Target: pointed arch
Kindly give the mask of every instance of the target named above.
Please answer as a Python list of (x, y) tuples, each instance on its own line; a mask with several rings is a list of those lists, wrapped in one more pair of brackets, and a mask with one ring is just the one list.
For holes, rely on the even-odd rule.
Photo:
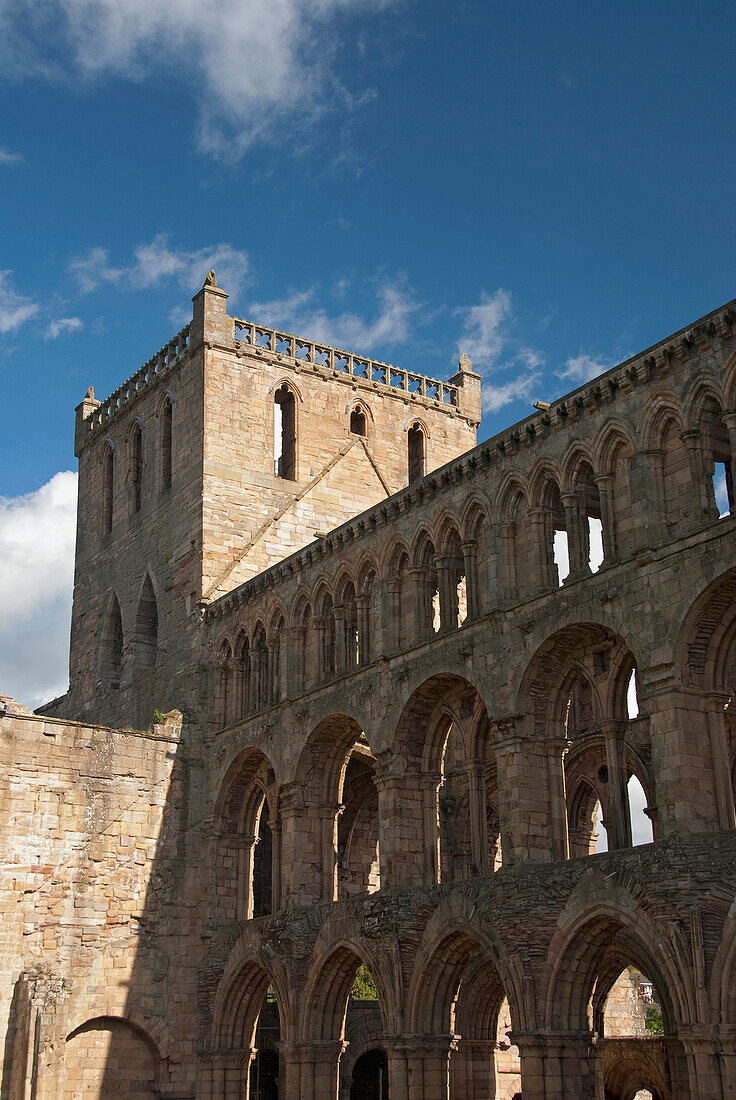
[(155, 666), (157, 661), (159, 640), (159, 617), (157, 600), (151, 573), (147, 572), (140, 590), (134, 626), (133, 642), (136, 667), (140, 670)]
[(108, 607), (105, 615), (104, 624), (100, 641), (100, 675), (104, 685), (110, 690), (117, 690), (120, 686), (123, 673), (124, 639), (122, 616), (119, 602), (116, 593), (112, 591), (108, 599)]
[(101, 523), (103, 535), (109, 535), (112, 531), (114, 511), (115, 465), (115, 445), (109, 438), (105, 443), (102, 454), (102, 492)]

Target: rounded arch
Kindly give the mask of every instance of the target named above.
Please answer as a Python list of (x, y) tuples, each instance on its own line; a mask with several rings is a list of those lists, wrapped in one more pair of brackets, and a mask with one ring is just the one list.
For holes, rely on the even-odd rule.
[(529, 476), (529, 484), (528, 495), (530, 507), (544, 507), (547, 503), (551, 485), (555, 487), (558, 493), (561, 491), (561, 479), (558, 469), (550, 459), (542, 456), (535, 464)]
[(418, 527), (413, 539), (409, 558), (412, 567), (423, 565), (427, 563), (427, 554), (434, 556), (435, 548), (434, 540), (432, 531), (429, 525), (425, 522), (421, 522)]
[(463, 539), (470, 540), (477, 540), (483, 527), (490, 523), (490, 503), (478, 494), (474, 492), (466, 502), (462, 510), (459, 526)]
[(682, 407), (684, 411), (684, 427), (688, 430), (702, 428), (702, 420), (705, 406), (713, 402), (721, 414), (724, 409), (724, 400), (723, 391), (719, 380), (716, 375), (709, 372), (700, 371), (696, 377), (690, 381), (682, 396)]
[(661, 448), (665, 432), (669, 424), (674, 422), (681, 433), (684, 426), (682, 408), (680, 401), (674, 394), (667, 392), (655, 396), (647, 402), (639, 431), (639, 440), (643, 449), (648, 450)]
[(424, 772), (440, 773), (442, 756), (450, 725), (455, 724), (461, 736), (466, 757), (470, 756), (473, 727), (486, 712), (484, 703), (475, 685), (456, 674), (438, 674), (423, 681), (412, 691), (402, 708), (396, 724), (395, 742), (396, 750)]
[(305, 626), (312, 614), (313, 603), (311, 594), (305, 587), (301, 587), (298, 591), (294, 600), (289, 614), (286, 619), (292, 627)]
[(629, 425), (623, 420), (619, 418), (610, 418), (607, 422), (595, 441), (593, 457), (593, 467), (597, 474), (609, 474), (614, 472), (617, 453), (623, 448), (633, 455), (635, 448), (635, 441)]
[(694, 601), (684, 617), (675, 648), (675, 663), (682, 670), (685, 684), (729, 695), (736, 689), (736, 569), (731, 569), (711, 582)]
[(273, 382), (268, 391), (269, 394), (275, 393), (279, 388), (284, 387), (292, 391), (301, 404), (305, 404), (300, 388), (295, 381), (287, 376), (282, 376)]
[(357, 721), (347, 713), (336, 713), (323, 718), (312, 731), (300, 755), (296, 770), (295, 781), (302, 791), (307, 802), (339, 802), (346, 768), (354, 745), (364, 737), (363, 732)]
[[(622, 970), (632, 964), (653, 981), (662, 999), (663, 1020), (666, 1034), (674, 1036), (678, 1023), (688, 1019), (692, 1002), (685, 990), (685, 978), (679, 974), (675, 959), (659, 946), (665, 939), (663, 931), (659, 932), (630, 895), (622, 903), (600, 901), (586, 906), (570, 920), (571, 906), (563, 916), (549, 948), (550, 969), (546, 990), (544, 1013), (546, 1026), (562, 1031), (601, 1030), (606, 997)], [(600, 892), (605, 894), (605, 880), (601, 880)]]
[(283, 1038), (288, 1038), (291, 1032), (288, 1008), (288, 986), (280, 965), (276, 963), (267, 967), (262, 958), (254, 959), (250, 954), (236, 948), (227, 965), (220, 981), (215, 999), (211, 1035), (212, 1049), (220, 1051), (250, 1049), (253, 1045), (258, 1018), (267, 991), (272, 988), (275, 994)]
[(727, 410), (732, 410), (736, 409), (736, 353), (733, 353), (728, 359), (724, 366), (724, 403)]
[(357, 969), (361, 964), (367, 967), (376, 986), (382, 1029), (391, 1032), (391, 1020), (397, 1019), (396, 1000), (394, 994), (395, 980), (390, 957), (387, 953), (375, 954), (369, 951), (364, 943), (358, 944), (351, 939), (341, 937), (327, 952), (316, 957), (310, 969), (305, 989), (300, 1031), (307, 1040), (339, 1039), (343, 1037), (348, 999)]
[(453, 508), (444, 508), (436, 518), (433, 526), (434, 536), (433, 541), (439, 553), (446, 554), (451, 544), (457, 540), (458, 544), (462, 541), (462, 524), (459, 516)]
[(366, 552), (360, 557), (355, 570), (355, 575), (357, 579), (356, 588), (357, 593), (359, 594), (376, 581), (380, 575), (380, 569), (378, 561), (372, 552)]
[(524, 505), (529, 506), (529, 484), (526, 478), (518, 471), (513, 470), (508, 472), (502, 481), (496, 497), (495, 512), (501, 521), (515, 519)]
[(410, 557), (410, 548), (402, 536), (397, 535), (388, 540), (379, 557), (379, 572), (382, 579), (389, 579), (398, 572), (400, 566), (404, 561), (408, 564)]
[(413, 415), (403, 424), (403, 431), (406, 433), (414, 426), (418, 427), (423, 433), (426, 439), (431, 439), (431, 433), (427, 422), (421, 417)]
[[(636, 656), (629, 650), (626, 636), (600, 623), (580, 622), (563, 626), (539, 645), (525, 669), (521, 671), (513, 695), (518, 713), (528, 713), (531, 704), (535, 732), (541, 736), (549, 732), (551, 723), (560, 723), (562, 719), (560, 696), (572, 682), (573, 678), (583, 673), (594, 689), (601, 708), (612, 706), (619, 708), (620, 712), (610, 713), (608, 717), (627, 718), (627, 712), (624, 708), (625, 696), (619, 685), (630, 662), (636, 663)], [(602, 674), (608, 677), (608, 682), (602, 691), (598, 685)]]
[(580, 476), (581, 468), (586, 465), (592, 469), (594, 468), (594, 457), (589, 447), (577, 439), (571, 443), (562, 459), (560, 470), (560, 487), (562, 492), (571, 491), (576, 488)]

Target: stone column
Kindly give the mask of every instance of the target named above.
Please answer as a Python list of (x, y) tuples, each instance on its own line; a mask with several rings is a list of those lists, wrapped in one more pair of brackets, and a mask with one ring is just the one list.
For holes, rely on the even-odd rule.
[(319, 810), (321, 829), (322, 902), (330, 902), (337, 899), (337, 847), (338, 819), (344, 808), (342, 804), (326, 803), (321, 806)]
[(552, 793), (550, 781), (550, 765), (547, 745), (534, 734), (532, 716), (518, 715), (494, 721), (494, 745), (497, 769), (499, 821), (504, 864), (529, 860), (549, 862), (558, 857), (553, 840), (552, 811)]
[(348, 667), (348, 657), (346, 641), (345, 618), (345, 609), (344, 605), (335, 605), (333, 608), (333, 615), (335, 623), (335, 645), (336, 649), (335, 658), (335, 662), (338, 675), (344, 673)]
[(539, 591), (544, 592), (557, 586), (554, 576), (554, 565), (553, 548), (550, 544), (548, 516), (545, 510), (541, 508), (533, 508), (528, 511), (531, 524), (536, 578), (534, 587)]
[(399, 648), (401, 629), (401, 582), (395, 578), (387, 582), (387, 617), (390, 623), (388, 633), (385, 624), (383, 630), (384, 634), (382, 652), (385, 654), (394, 651)]
[(602, 475), (595, 478), (595, 482), (598, 490), (601, 514), (602, 536), (604, 560), (601, 567), (612, 565), (618, 561), (618, 549), (617, 545), (613, 501), (613, 489), (614, 479), (612, 475)]
[(371, 646), (370, 600), (369, 595), (362, 594), (356, 597), (356, 604), (358, 635), (358, 663), (362, 666), (368, 664), (372, 660)]
[(440, 838), (438, 808), (438, 793), (442, 778), (439, 773), (422, 773), (420, 781), (423, 793), (423, 814), (425, 843), (424, 848), (424, 885), (434, 885), (440, 881)]
[(658, 545), (663, 541), (666, 533), (666, 524), (663, 474), (664, 450), (657, 448), (651, 448), (643, 452), (634, 454), (630, 463), (630, 478), (632, 505), (635, 515), (634, 534), (637, 550)]
[(730, 765), (729, 740), (726, 728), (724, 708), (728, 701), (728, 695), (713, 692), (705, 696), (704, 703), (709, 735), (709, 741), (714, 771), (715, 791), (720, 829), (727, 830), (736, 827), (736, 815)]
[(304, 690), (306, 675), (306, 653), (305, 649), (306, 637), (306, 628), (302, 624), (290, 628), (287, 633), (286, 672), (287, 694), (290, 699), (298, 695)]
[(488, 1039), (467, 1039), (460, 1036), (450, 1062), (450, 1079), (451, 1085), (450, 1094), (453, 1100), (496, 1100), (495, 1068), (495, 1052), (497, 1048), (497, 1041)]
[(200, 1056), (198, 1068), (198, 1079), (197, 1096), (203, 1100), (247, 1100), (249, 1093), (249, 1079), (250, 1067), (256, 1052), (252, 1047), (239, 1050), (215, 1052)]
[(605, 740), (608, 775), (608, 801), (606, 826), (609, 850), (630, 847), (632, 843), (631, 823), (628, 793), (628, 780), (625, 756), (625, 738), (626, 722), (614, 719), (608, 719), (603, 721), (603, 731)]
[(341, 1058), (348, 1045), (344, 1040), (313, 1040), (293, 1044), (293, 1053), (299, 1064), (299, 1076), (300, 1084), (298, 1093), (293, 1093), (286, 1089), (286, 1096), (290, 1099), (292, 1095), (299, 1100), (338, 1100), (339, 1076), (339, 1066)]
[(263, 708), (264, 702), (261, 691), (262, 679), (262, 664), (264, 656), (263, 651), (256, 648), (251, 651), (250, 658), (250, 687), (249, 692), (251, 708), (252, 712), (257, 713)]
[(466, 580), (467, 615), (469, 621), (476, 619), (480, 613), (480, 581), (478, 565), (478, 552), (477, 543), (473, 540), (461, 542)]
[(271, 875), (271, 912), (276, 913), (281, 906), (282, 883), (281, 840), (281, 820), (275, 814), (267, 823), (271, 832), (272, 842)]
[(325, 640), (326, 626), (325, 619), (320, 616), (313, 616), (311, 622), (316, 644), (316, 675), (317, 683), (322, 683), (327, 677), (327, 672), (325, 662)]
[(231, 846), (237, 848), (238, 853), (237, 886), (237, 897), (236, 912), (238, 920), (246, 920), (253, 917), (253, 905), (252, 886), (255, 849), (259, 839), (255, 834), (240, 834), (231, 838)]
[(595, 1063), (591, 1032), (519, 1032), (510, 1033), (510, 1040), (519, 1048), (521, 1064), (524, 1100), (595, 1100)]
[(283, 788), (280, 801), (282, 870), (282, 905), (298, 905), (319, 904), (322, 898), (323, 878), (321, 820), (317, 805), (305, 803), (302, 793), (298, 786), (291, 784)]
[(513, 600), (518, 594), (518, 586), (516, 552), (516, 524), (512, 522), (498, 523), (498, 535), (497, 542), (498, 546), (500, 599), (502, 603)]
[(408, 1062), (411, 1049), (411, 1040), (404, 1036), (384, 1037), (382, 1044), (388, 1058), (388, 1093), (391, 1100), (408, 1100), (409, 1094), (409, 1067)]
[(444, 632), (453, 629), (457, 626), (458, 609), (457, 602), (457, 593), (453, 591), (452, 580), (449, 560), (447, 556), (439, 556), (435, 559), (438, 578), (438, 587), (440, 595), (440, 606), (441, 628)]
[(721, 1060), (719, 1056), (719, 1041), (714, 1026), (707, 1024), (693, 1024), (680, 1026), (677, 1036), (685, 1052), (690, 1100), (718, 1100), (730, 1096), (721, 1073)]
[(413, 567), (408, 570), (412, 579), (413, 589), (414, 617), (415, 641), (419, 642), (425, 639), (429, 634), (431, 625), (431, 609), (427, 609), (427, 593), (426, 570), (421, 567)]
[(699, 833), (717, 831), (720, 827), (720, 815), (727, 805), (724, 792), (719, 804), (717, 772), (721, 767), (721, 755), (719, 729), (715, 712), (712, 722), (704, 708), (700, 692), (689, 693), (680, 686), (678, 667), (663, 665), (640, 670), (643, 710), (649, 714), (653, 770), (655, 778), (658, 825), (662, 836), (688, 832)]
[(561, 738), (555, 737), (546, 739), (545, 746), (547, 758), (550, 798), (550, 820), (554, 859), (560, 861), (569, 859), (569, 844), (565, 778), (563, 760), (563, 742)]
[(691, 475), (693, 506), (698, 522), (718, 520), (718, 512), (712, 487), (712, 473), (709, 468), (710, 462), (706, 463), (706, 457), (703, 434), (700, 429), (690, 429), (681, 433), (681, 438), (687, 449)]
[(378, 755), (374, 773), (374, 781), (378, 795), (380, 869), (382, 889), (423, 885), (425, 879), (424, 793), (421, 774), (417, 771), (408, 771), (403, 757), (387, 753)]
[(490, 869), (488, 863), (488, 836), (485, 774), (486, 764), (484, 760), (469, 760), (464, 763), (464, 769), (468, 777), (471, 851), (472, 872), (474, 875), (487, 873)]
[(565, 522), (568, 535), (568, 549), (570, 570), (566, 580), (578, 579), (590, 573), (589, 560), (589, 530), (586, 515), (582, 507), (579, 491), (561, 493), (562, 501), (565, 513)]
[(408, 1100), (449, 1100), (449, 1066), (450, 1058), (456, 1049), (456, 1038), (450, 1035), (428, 1037), (416, 1036), (408, 1048)]

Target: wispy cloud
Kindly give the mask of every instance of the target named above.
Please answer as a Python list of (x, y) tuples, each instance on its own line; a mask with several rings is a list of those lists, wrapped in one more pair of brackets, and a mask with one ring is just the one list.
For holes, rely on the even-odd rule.
[(248, 253), (223, 243), (192, 250), (172, 247), (166, 234), (159, 234), (152, 240), (137, 246), (129, 260), (120, 264), (112, 264), (107, 248), (95, 247), (70, 261), (69, 269), (83, 292), (90, 293), (102, 284), (113, 284), (132, 290), (138, 288), (144, 289), (174, 281), (181, 288), (191, 293), (200, 287), (208, 270), (215, 268), (220, 282), (235, 296), (240, 292), (249, 269)]
[(250, 303), (250, 314), (269, 323), (325, 343), (357, 351), (371, 352), (378, 348), (406, 344), (410, 338), (412, 321), (421, 307), (403, 276), (392, 280), (384, 279), (376, 286), (377, 307), (372, 317), (366, 318), (349, 311), (332, 314), (317, 304), (315, 289), (293, 292), (280, 299)]
[(61, 336), (73, 333), (82, 330), (84, 326), (83, 321), (76, 315), (71, 317), (61, 318), (50, 321), (47, 327), (45, 335), (45, 340), (54, 340)]
[(75, 540), (77, 475), (66, 471), (58, 473), (37, 491), (13, 498), (0, 498), (0, 597), (3, 613), (0, 617), (0, 666), (3, 677), (0, 689), (32, 708), (64, 691), (68, 680), (67, 661)]
[(614, 363), (598, 356), (585, 353), (581, 353), (568, 359), (565, 364), (563, 369), (557, 372), (559, 377), (563, 379), (568, 379), (578, 384), (582, 384), (594, 378), (608, 370)]
[(0, 334), (7, 334), (15, 331), (38, 312), (40, 306), (30, 298), (19, 293), (14, 287), (11, 270), (0, 271)]
[(202, 148), (223, 157), (237, 156), (257, 141), (288, 140), (333, 106), (352, 111), (363, 99), (366, 91), (348, 89), (334, 76), (334, 60), (348, 19), (360, 13), (372, 13), (398, 6), (400, 0), (247, 0), (236, 3), (198, 3), (186, 0), (48, 0), (41, 6), (36, 0), (0, 0), (0, 29), (7, 44), (0, 59), (5, 71), (20, 76), (66, 79), (76, 74), (90, 81), (108, 76), (141, 81), (152, 73), (171, 75), (188, 84), (199, 105), (199, 137)]
[[(483, 411), (493, 413), (513, 402), (529, 398), (539, 378), (543, 359), (540, 353), (518, 338), (510, 293), (500, 288), (492, 295), (483, 293), (478, 303), (456, 311), (462, 318), (462, 332), (457, 347), (458, 354), (467, 353), (484, 380), (482, 392)], [(514, 375), (506, 380), (501, 380), (510, 374)]]
[(0, 147), (0, 166), (14, 167), (23, 163), (24, 163), (24, 156), (18, 152), (12, 151), (4, 147)]

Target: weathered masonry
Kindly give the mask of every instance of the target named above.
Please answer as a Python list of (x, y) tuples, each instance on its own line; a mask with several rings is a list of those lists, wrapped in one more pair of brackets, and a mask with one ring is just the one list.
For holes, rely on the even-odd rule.
[(209, 276), (184, 331), (103, 404), (90, 393), (77, 410), (80, 502), (69, 694), (32, 715), (7, 700), (0, 720), (2, 869), (3, 1100), (117, 1096), (271, 1100), (643, 1100), (716, 1100), (736, 1097), (736, 528), (736, 303), (729, 304), (477, 447), (481, 384), (466, 356), (447, 384), (228, 316), (225, 294)]

